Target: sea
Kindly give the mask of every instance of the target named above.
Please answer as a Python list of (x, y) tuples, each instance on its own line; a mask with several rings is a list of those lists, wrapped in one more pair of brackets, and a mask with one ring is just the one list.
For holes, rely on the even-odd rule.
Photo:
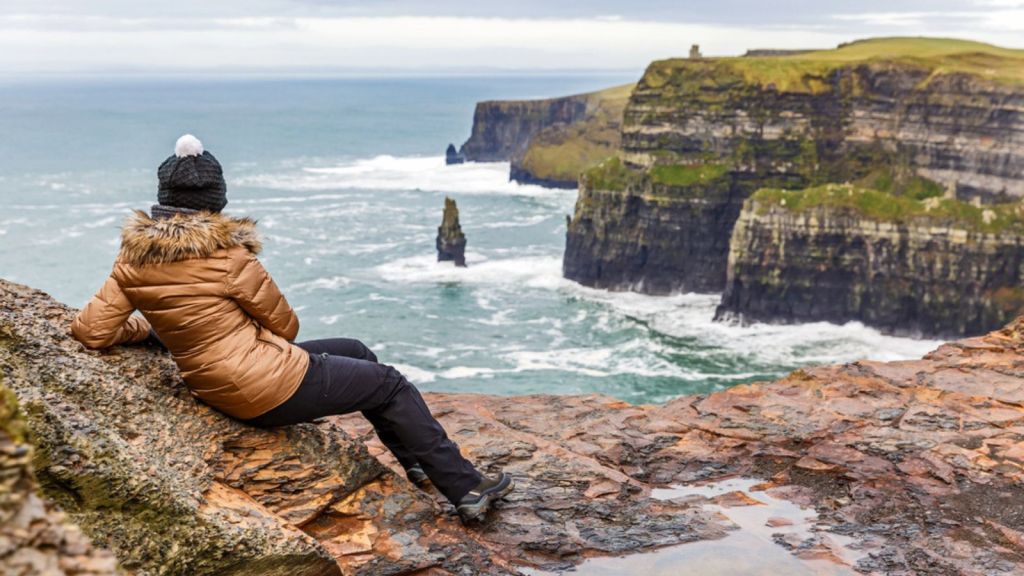
[[(108, 275), (119, 245), (119, 226), (132, 209), (148, 209), (157, 194), (156, 169), (182, 133), (194, 133), (223, 164), (228, 185), (227, 214), (257, 218), (266, 243), (261, 259), (301, 318), (300, 340), (342, 336), (360, 339), (424, 390), (514, 395), (602, 393), (633, 403), (661, 403), (679, 395), (712, 392), (742, 383), (777, 378), (798, 367), (860, 359), (890, 360), (919, 357), (938, 342), (890, 337), (857, 323), (740, 326), (713, 322), (717, 294), (679, 294), (662, 297), (589, 289), (561, 277), (566, 215), (572, 213), (577, 192), (509, 182), (507, 163), (473, 163), (446, 167), (442, 153), (449, 142), (462, 143), (469, 135), (476, 101), (550, 97), (598, 89), (635, 80), (635, 76), (562, 74), (537, 76), (505, 75), (436, 77), (232, 77), (6, 78), (0, 83), (0, 277), (36, 287), (73, 306), (83, 306)], [(467, 268), (436, 262), (435, 239), (446, 195), (457, 201), (467, 242)]]

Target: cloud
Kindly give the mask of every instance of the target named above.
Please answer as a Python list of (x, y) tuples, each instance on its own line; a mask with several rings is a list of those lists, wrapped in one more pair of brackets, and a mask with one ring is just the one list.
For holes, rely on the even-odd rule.
[[(1004, 33), (1019, 33), (1024, 35), (1024, 9), (1006, 8), (991, 8), (953, 11), (871, 12), (833, 15), (833, 19), (840, 21), (857, 22), (869, 26), (894, 29), (903, 28), (905, 33), (965, 37), (995, 43), (1004, 43), (1013, 47), (1020, 47), (1021, 37), (1007, 37)], [(997, 0), (976, 0), (976, 4), (989, 4), (1000, 7), (1021, 4), (1018, 0), (1011, 1)]]
[[(786, 18), (797, 7), (822, 5), (804, 0), (781, 0), (791, 11), (776, 10), (771, 23), (738, 21), (680, 21), (655, 16), (681, 3), (657, 0), (625, 5), (608, 1), (573, 3), (574, 12), (587, 11), (587, 15), (551, 16), (548, 2), (528, 0), (515, 4), (523, 16), (459, 16), (373, 13), (412, 10), (409, 0), (367, 3), (327, 0), (229, 0), (197, 3), (181, 0), (165, 13), (143, 11), (135, 0), (96, 0), (87, 4), (57, 0), (9, 0), (0, 11), (0, 73), (125, 71), (160, 72), (396, 70), (565, 69), (629, 69), (638, 72), (652, 60), (685, 55), (694, 42), (708, 55), (736, 55), (750, 48), (824, 48), (862, 37), (899, 34), (963, 37), (1016, 47), (1024, 41), (1024, 9), (1014, 7), (1024, 0), (977, 0), (959, 3), (957, 10), (885, 10), (887, 4), (896, 8), (901, 3), (864, 0), (857, 5), (873, 8), (856, 13), (805, 12), (798, 22)], [(480, 11), (508, 12), (510, 4), (463, 0), (435, 0), (438, 15), (456, 7), (478, 5)], [(685, 4), (704, 8), (703, 17), (713, 20), (725, 12), (723, 7), (741, 6), (740, 0), (704, 0)], [(637, 17), (639, 5), (652, 11), (648, 18)], [(751, 17), (762, 4), (749, 2)], [(930, 0), (929, 6), (941, 6), (945, 0)]]
[(74, 25), (64, 18), (0, 19), (0, 71), (66, 71), (98, 69), (192, 70), (298, 68), (527, 68), (640, 69), (653, 59), (684, 55), (692, 43), (701, 43), (706, 54), (737, 54), (752, 46), (797, 47), (829, 47), (847, 38), (840, 34), (812, 31), (795, 34), (783, 28), (748, 29), (739, 27), (597, 19), (525, 19), (404, 16), (357, 18), (251, 18), (181, 19), (91, 18)]

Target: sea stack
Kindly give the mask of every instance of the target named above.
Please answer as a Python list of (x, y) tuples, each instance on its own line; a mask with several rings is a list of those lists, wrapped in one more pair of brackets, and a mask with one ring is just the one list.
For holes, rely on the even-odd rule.
[(465, 162), (465, 155), (457, 150), (454, 144), (450, 143), (447, 148), (445, 157), (446, 159), (446, 165), (461, 164)]
[(455, 266), (466, 267), (465, 254), (466, 239), (461, 229), (457, 205), (453, 199), (446, 197), (442, 223), (439, 227), (436, 243), (438, 254), (438, 261), (454, 261)]

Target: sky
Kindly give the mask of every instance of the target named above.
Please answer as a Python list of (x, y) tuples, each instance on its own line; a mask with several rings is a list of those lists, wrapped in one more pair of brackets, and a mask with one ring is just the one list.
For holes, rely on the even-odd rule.
[(0, 0), (0, 74), (27, 75), (95, 74), (331, 73), (436, 73), (486, 71), (639, 71), (652, 60), (685, 55), (693, 43), (699, 44), (705, 55), (738, 55), (751, 48), (820, 48), (870, 36), (937, 36), (964, 38), (1024, 49), (1024, 0), (862, 0), (855, 2), (820, 0), (587, 0), (567, 2), (548, 0), (383, 0), (358, 2), (341, 0), (183, 0), (154, 2), (139, 0)]

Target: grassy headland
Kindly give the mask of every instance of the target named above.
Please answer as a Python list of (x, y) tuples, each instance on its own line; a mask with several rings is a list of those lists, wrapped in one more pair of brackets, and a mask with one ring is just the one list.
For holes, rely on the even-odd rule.
[(591, 166), (616, 153), (620, 144), (620, 128), (624, 110), (635, 84), (625, 84), (585, 95), (588, 111), (587, 117), (584, 121), (568, 125), (555, 126), (542, 131), (533, 139), (522, 158), (513, 160), (519, 167), (527, 171), (535, 178), (552, 181), (573, 182), (586, 167)]

